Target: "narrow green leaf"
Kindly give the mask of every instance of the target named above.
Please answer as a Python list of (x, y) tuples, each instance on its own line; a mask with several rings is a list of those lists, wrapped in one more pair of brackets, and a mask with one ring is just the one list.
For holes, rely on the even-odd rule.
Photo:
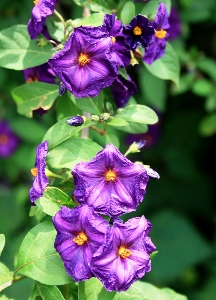
[(71, 93), (71, 98), (74, 102), (78, 108), (87, 112), (89, 112), (93, 114), (97, 114), (97, 115), (102, 113), (103, 112), (102, 107), (103, 102), (104, 98), (103, 96), (103, 92), (101, 90), (101, 93), (97, 96), (93, 98), (75, 98)]
[(65, 118), (59, 121), (49, 129), (43, 139), (43, 141), (49, 140), (49, 151), (50, 151), (58, 145), (65, 141), (73, 136), (84, 128), (87, 127), (97, 124), (96, 122), (93, 122), (89, 120), (86, 120), (84, 124), (81, 126), (77, 127), (69, 126), (67, 123), (67, 119), (69, 118)]
[(1, 291), (11, 285), (13, 280), (13, 272), (9, 271), (9, 270), (4, 264), (0, 262), (0, 291)]
[(36, 282), (35, 285), (34, 289), (31, 294), (28, 300), (35, 300), (37, 296), (41, 296), (43, 300), (64, 300), (64, 298), (61, 293), (59, 289), (55, 286), (51, 286), (42, 284), (40, 282)]
[(0, 234), (0, 256), (1, 254), (3, 249), (5, 245), (5, 238), (4, 234)]
[(54, 248), (54, 241), (56, 236), (56, 232), (53, 225), (51, 221), (45, 221), (36, 226), (31, 230), (28, 233), (25, 237), (22, 243), (18, 253), (15, 273), (19, 273), (47, 285), (62, 285), (68, 283), (73, 280), (67, 275), (62, 262), (59, 255)]
[(66, 194), (61, 190), (55, 187), (47, 187), (44, 192), (42, 197), (41, 197), (35, 201), (35, 204), (45, 213), (51, 216), (54, 216), (58, 210), (59, 211), (61, 208), (61, 206), (73, 207), (74, 206), (72, 201), (68, 195)]
[(57, 85), (40, 82), (30, 82), (32, 83), (25, 84), (16, 88), (12, 90), (12, 96), (16, 103), (17, 104), (18, 112), (19, 113), (26, 116), (27, 117), (32, 117), (33, 113), (33, 110), (35, 110), (41, 107), (45, 110), (48, 110), (53, 104), (53, 103), (58, 96), (58, 87)]
[(146, 106), (142, 105), (130, 105), (128, 106), (127, 106), (119, 113), (114, 116), (117, 118), (121, 118), (127, 121), (139, 123), (148, 124), (153, 124), (157, 123), (158, 119), (158, 118), (155, 112), (150, 108)]
[(15, 25), (6, 29), (5, 29), (0, 32), (0, 66), (11, 69), (19, 70), (23, 70), (32, 67), (40, 65), (46, 62), (53, 54), (52, 47), (49, 43), (46, 46), (42, 47), (36, 45), (36, 40), (31, 40), (29, 35), (27, 31), (27, 25)]
[(162, 79), (169, 80), (173, 81), (178, 87), (179, 83), (179, 79), (180, 69), (179, 60), (176, 53), (170, 44), (167, 41), (165, 53), (160, 59), (158, 59), (151, 64), (153, 65), (149, 65), (145, 63), (144, 63), (149, 72), (153, 74), (155, 76)]
[(87, 161), (93, 158), (102, 148), (101, 146), (89, 139), (77, 138), (73, 138), (63, 142), (48, 153), (47, 160), (47, 164), (50, 166), (54, 168), (64, 168), (73, 169), (74, 166), (81, 161)]
[(134, 2), (130, 1), (127, 1), (122, 8), (120, 15), (121, 20), (123, 24), (128, 24), (132, 20), (135, 15), (135, 7)]

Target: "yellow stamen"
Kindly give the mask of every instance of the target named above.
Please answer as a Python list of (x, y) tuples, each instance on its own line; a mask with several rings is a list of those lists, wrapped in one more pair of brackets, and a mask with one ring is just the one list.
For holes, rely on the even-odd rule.
[(111, 170), (109, 170), (105, 173), (105, 177), (106, 181), (115, 181), (116, 177), (117, 177), (115, 172)]
[(0, 134), (0, 144), (3, 145), (7, 144), (8, 142), (8, 136), (5, 134)]
[(119, 250), (118, 251), (119, 256), (121, 256), (123, 258), (127, 258), (131, 256), (132, 254), (132, 252), (124, 246), (120, 246)]
[(162, 29), (155, 32), (156, 37), (160, 39), (165, 38), (165, 37), (167, 33), (165, 30)]
[(81, 53), (78, 58), (78, 63), (82, 66), (83, 66), (88, 63), (90, 62), (90, 58), (89, 58), (88, 54), (85, 54)]
[(34, 75), (32, 76), (28, 79), (27, 78), (26, 83), (34, 82), (38, 82), (38, 80), (37, 76)]
[(135, 26), (137, 27), (134, 27), (133, 31), (134, 35), (141, 35), (142, 33), (142, 28), (138, 27), (140, 26)]
[(34, 0), (33, 2), (35, 6), (39, 3), (40, 0)]
[(116, 42), (116, 38), (114, 37), (112, 37), (112, 42), (115, 43)]
[(77, 237), (73, 239), (73, 243), (74, 242), (80, 246), (84, 244), (88, 239), (85, 233), (84, 232), (80, 232), (77, 236)]
[(35, 178), (38, 174), (38, 168), (32, 168), (31, 171), (31, 173)]

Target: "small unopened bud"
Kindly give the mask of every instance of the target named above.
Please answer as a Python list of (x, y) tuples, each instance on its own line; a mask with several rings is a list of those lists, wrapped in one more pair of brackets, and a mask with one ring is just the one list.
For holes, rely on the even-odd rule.
[(124, 109), (125, 108), (118, 108), (117, 111), (118, 114), (122, 112)]
[(63, 82), (60, 82), (59, 89), (59, 94), (60, 96), (64, 95), (67, 90), (66, 87)]
[(110, 116), (110, 114), (108, 113), (104, 113), (100, 115), (100, 121), (104, 122), (109, 120)]
[(146, 142), (145, 140), (141, 140), (138, 142), (134, 142), (130, 145), (129, 150), (130, 148), (130, 153), (133, 153), (140, 152), (140, 149), (143, 148), (146, 143)]
[(67, 124), (71, 126), (80, 126), (84, 123), (86, 118), (82, 116), (76, 115), (78, 116), (74, 116), (72, 117), (67, 120)]
[(97, 115), (92, 115), (91, 117), (91, 121), (98, 122), (100, 119), (101, 118)]

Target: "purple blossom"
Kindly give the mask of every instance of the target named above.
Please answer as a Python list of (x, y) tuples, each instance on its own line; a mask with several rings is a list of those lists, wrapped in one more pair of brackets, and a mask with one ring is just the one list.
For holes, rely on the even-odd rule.
[(1, 120), (3, 121), (0, 121), (0, 157), (8, 157), (14, 153), (14, 152), (17, 148), (20, 142), (19, 138), (14, 134), (9, 125), (5, 120)]
[(132, 94), (133, 96), (137, 91), (137, 87), (135, 83), (132, 80), (129, 75), (127, 75), (128, 79), (128, 80), (123, 77), (124, 76), (118, 75), (118, 77), (116, 78), (111, 86), (111, 91), (117, 107), (120, 108), (124, 107), (128, 101)]
[(170, 25), (169, 32), (168, 30), (169, 34), (167, 40), (172, 40), (178, 38), (181, 33), (182, 29), (181, 27), (181, 23), (180, 16), (176, 8), (175, 7), (171, 7), (170, 15), (168, 19)]
[(111, 85), (114, 80), (117, 76), (117, 65), (113, 57), (113, 49), (111, 37), (107, 37), (107, 33), (100, 28), (90, 27), (80, 27), (74, 29), (74, 31), (67, 41), (63, 49), (55, 54), (48, 62), (56, 74), (64, 84), (69, 91), (79, 98), (86, 97), (96, 97), (102, 89)]
[(45, 24), (47, 17), (53, 14), (57, 0), (35, 0), (34, 3), (35, 5), (33, 9), (32, 10), (32, 16), (28, 23), (28, 32), (31, 38), (31, 39), (35, 39), (44, 29)]
[(155, 30), (155, 34), (151, 42), (145, 52), (143, 59), (146, 63), (150, 65), (157, 59), (158, 59), (163, 56), (165, 51), (166, 45), (166, 40), (168, 36), (168, 31), (170, 27), (168, 20), (168, 14), (166, 8), (166, 6), (163, 2), (159, 4), (157, 13), (153, 22), (153, 27)]
[(78, 116), (74, 116), (67, 120), (67, 124), (71, 126), (81, 126), (84, 122), (84, 118), (82, 116), (76, 115)]
[(38, 82), (36, 81), (43, 82), (52, 84), (56, 83), (55, 82), (56, 75), (55, 74), (48, 64), (49, 63), (45, 63), (45, 64), (23, 70), (23, 73), (26, 83), (33, 82)]
[(144, 48), (146, 48), (149, 44), (155, 32), (152, 26), (149, 22), (148, 18), (145, 17), (139, 14), (133, 18), (129, 24), (130, 25), (125, 25), (123, 28), (123, 33), (125, 37), (125, 41), (127, 45), (129, 50), (135, 50), (138, 45), (140, 45)]
[(117, 63), (120, 67), (124, 67), (130, 65), (130, 62), (131, 58), (130, 53), (127, 48), (126, 45), (124, 38), (122, 34), (123, 26), (121, 21), (120, 20), (116, 20), (115, 14), (109, 15), (111, 14), (105, 14), (102, 28), (105, 28), (108, 33), (108, 34), (112, 39), (114, 51), (114, 56)]
[(53, 222), (57, 232), (54, 247), (60, 255), (69, 276), (72, 276), (75, 281), (86, 280), (94, 276), (89, 266), (92, 257), (96, 250), (103, 244), (105, 233), (109, 228), (109, 224), (101, 217), (96, 214), (93, 209), (86, 205), (70, 209), (64, 206), (56, 214), (53, 218)]
[(39, 144), (36, 150), (36, 157), (35, 166), (31, 171), (32, 175), (35, 177), (34, 180), (33, 185), (29, 192), (30, 202), (31, 200), (31, 205), (35, 205), (34, 202), (43, 195), (43, 193), (46, 187), (49, 183), (49, 181), (45, 174), (46, 162), (46, 158), (48, 150), (48, 141), (42, 142), (44, 143)]
[(140, 164), (134, 164), (123, 155), (116, 147), (109, 143), (105, 148), (96, 155), (97, 156), (88, 162), (81, 162), (75, 166), (72, 172), (74, 179), (75, 186), (74, 195), (76, 199), (80, 204), (85, 203), (94, 208), (97, 213), (112, 216), (118, 216), (135, 210), (138, 205), (143, 199), (143, 197), (146, 192), (146, 188), (149, 177), (144, 166)]
[(105, 242), (97, 251), (93, 256), (90, 265), (91, 269), (94, 274), (103, 284), (108, 291), (119, 291), (117, 292), (125, 291), (137, 280), (143, 277), (145, 273), (151, 270), (150, 254), (156, 249), (150, 238), (148, 235), (152, 227), (150, 222), (143, 216), (140, 218), (133, 218), (129, 220), (124, 224), (119, 222), (115, 222), (110, 231), (106, 234)]

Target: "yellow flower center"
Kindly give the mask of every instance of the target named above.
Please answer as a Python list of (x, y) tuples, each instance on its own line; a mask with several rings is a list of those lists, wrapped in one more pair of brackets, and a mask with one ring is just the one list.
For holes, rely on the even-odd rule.
[(38, 168), (32, 168), (31, 171), (32, 176), (36, 177), (38, 174)]
[(84, 244), (88, 239), (85, 233), (84, 232), (80, 232), (77, 236), (77, 237), (73, 239), (73, 243), (74, 242), (80, 246)]
[(160, 39), (165, 38), (165, 37), (167, 33), (165, 30), (162, 29), (155, 32), (156, 37)]
[(34, 75), (32, 76), (28, 79), (27, 78), (26, 83), (34, 82), (38, 82), (38, 80), (37, 76)]
[(82, 66), (83, 66), (90, 62), (90, 58), (89, 58), (88, 54), (85, 54), (81, 53), (78, 58), (78, 63)]
[(117, 177), (115, 172), (113, 170), (109, 170), (105, 173), (105, 177), (106, 181), (115, 181), (116, 177)]
[(39, 3), (40, 0), (34, 0), (33, 2), (35, 6)]
[(116, 42), (116, 38), (114, 37), (112, 37), (112, 42), (115, 43)]
[(131, 256), (132, 254), (132, 252), (124, 246), (120, 246), (120, 248), (118, 250), (119, 257), (120, 256), (123, 258), (127, 258)]
[(139, 26), (135, 26), (133, 30), (134, 35), (141, 35), (142, 34), (142, 30)]
[(5, 134), (0, 134), (0, 144), (3, 145), (7, 144), (8, 142), (8, 136)]

